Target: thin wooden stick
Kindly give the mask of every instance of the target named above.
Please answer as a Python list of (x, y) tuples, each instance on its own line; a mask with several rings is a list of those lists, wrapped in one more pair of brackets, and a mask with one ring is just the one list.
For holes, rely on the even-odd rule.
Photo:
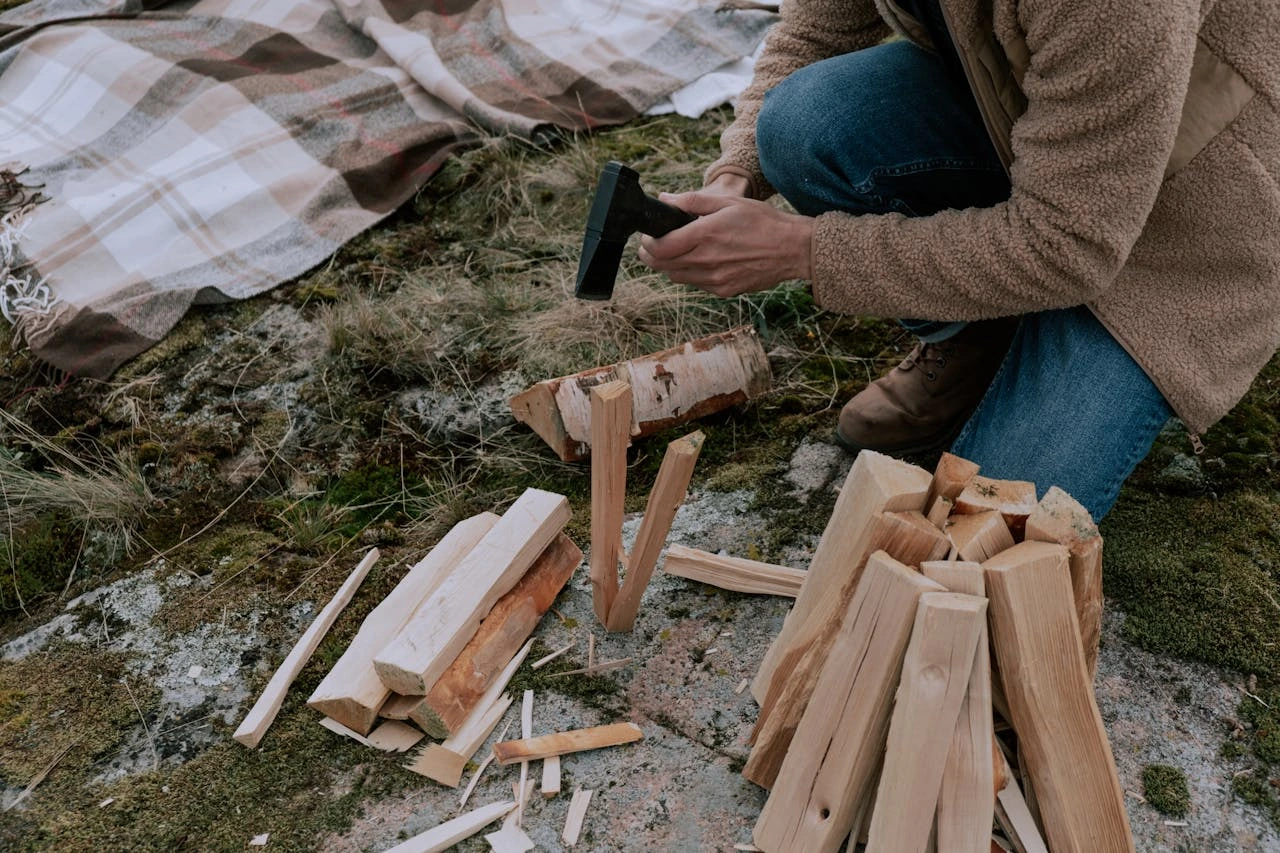
[(505, 765), (519, 761), (544, 759), (549, 756), (560, 755), (635, 742), (643, 738), (643, 731), (635, 723), (626, 722), (556, 733), (537, 737), (494, 744), (493, 750), (500, 764)]
[(590, 666), (559, 672), (549, 674), (545, 677), (551, 678), (571, 675), (588, 674), (592, 675), (620, 668), (633, 662), (633, 658), (629, 658), (617, 659), (603, 662)]
[(369, 551), (349, 576), (332, 599), (320, 612), (284, 660), (234, 734), (233, 739), (251, 748), (255, 748), (276, 716), (292, 683), (341, 612), (349, 602), (379, 556), (378, 548)]
[(505, 816), (517, 805), (514, 801), (507, 801), (482, 807), (441, 824), (428, 831), (407, 840), (386, 851), (386, 853), (440, 853), (461, 841), (472, 836), (489, 824)]
[(530, 666), (531, 669), (536, 670), (553, 661), (570, 650), (575, 646), (576, 642), (571, 642), (561, 648), (556, 650), (542, 658), (534, 662)]

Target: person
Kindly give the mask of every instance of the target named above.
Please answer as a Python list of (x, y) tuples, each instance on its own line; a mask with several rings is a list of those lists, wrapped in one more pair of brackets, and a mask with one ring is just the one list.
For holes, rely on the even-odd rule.
[[(1176, 0), (1124, 3), (1095, 0), (874, 0), (786, 0), (701, 190), (662, 197), (699, 218), (662, 238), (642, 237), (639, 258), (672, 279), (727, 297), (805, 278), (821, 308), (900, 319), (920, 342), (901, 364), (850, 400), (840, 413), (836, 439), (849, 448), (900, 454), (944, 448), (978, 463), (988, 476), (1061, 486), (1100, 520), (1173, 413), (1184, 422), (1191, 445), (1241, 398), (1280, 344), (1280, 6), (1276, 0)], [(795, 212), (767, 202), (777, 192)]]

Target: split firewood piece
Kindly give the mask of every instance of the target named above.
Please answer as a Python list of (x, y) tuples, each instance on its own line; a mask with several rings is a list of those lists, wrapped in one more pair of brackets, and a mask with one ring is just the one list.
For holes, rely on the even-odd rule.
[(985, 623), (986, 599), (947, 591), (921, 595), (910, 642), (907, 649), (890, 725), (886, 752), (870, 826), (868, 846), (872, 850), (925, 851), (929, 842), (946, 764), (962, 705), (968, 692), (973, 661)]
[(499, 764), (505, 765), (521, 761), (542, 759), (555, 755), (561, 755), (630, 743), (643, 739), (643, 732), (636, 724), (627, 722), (574, 730), (495, 744), (493, 748)]
[(331, 718), (322, 716), (318, 722), (321, 726), (341, 736), (349, 738), (367, 747), (375, 748), (374, 745), (368, 738)]
[(494, 853), (525, 853), (536, 848), (536, 845), (519, 826), (504, 826), (500, 831), (483, 836)]
[(593, 388), (590, 393), (591, 408), (592, 462), (591, 542), (589, 566), (593, 595), (593, 607), (597, 620), (604, 626), (619, 590), (618, 564), (623, 555), (622, 532), (626, 484), (626, 454), (631, 426), (631, 388), (626, 382), (610, 382)]
[(562, 839), (567, 847), (574, 847), (578, 842), (588, 806), (594, 790), (577, 788), (572, 795), (564, 829), (562, 833)]
[(410, 763), (404, 765), (406, 769), (450, 787), (457, 787), (461, 782), (462, 774), (470, 758), (494, 729), (512, 702), (510, 697), (505, 696), (486, 709), (485, 713), (477, 717), (478, 728), (473, 732), (468, 732), (465, 740), (455, 736), (440, 743), (430, 743), (420, 750)]
[(1051, 486), (1028, 519), (1026, 525), (1026, 539), (1054, 542), (1068, 547), (1070, 573), (1076, 612), (1080, 627), (1082, 646), (1091, 683), (1096, 673), (1103, 609), (1102, 566), (1103, 540), (1091, 516), (1083, 506), (1059, 487)]
[(925, 511), (929, 519), (941, 529), (942, 525), (936, 521), (935, 517), (941, 506), (941, 518), (944, 522), (955, 501), (963, 492), (980, 470), (979, 465), (948, 452), (943, 452), (936, 466), (925, 503)]
[(1016, 544), (1002, 514), (995, 509), (971, 514), (956, 514), (948, 519), (944, 531), (955, 547), (961, 560), (980, 563)]
[(379, 725), (370, 732), (367, 739), (374, 747), (387, 752), (404, 752), (416, 745), (425, 736), (423, 732), (415, 727), (401, 721), (389, 720)]
[(458, 729), (477, 706), (488, 687), (531, 634), (582, 561), (583, 553), (566, 534), (560, 533), (512, 589), (496, 603), (481, 623), (479, 629), (418, 705), (414, 706), (413, 717), (433, 738), (445, 738)]
[[(520, 773), (517, 798), (518, 806), (514, 813), (514, 822), (517, 827), (522, 824), (523, 812), (528, 792), (527, 786), (528, 778), (529, 760), (521, 760), (520, 765)], [(532, 737), (532, 717), (534, 693), (532, 689), (524, 690), (521, 712), (521, 738), (526, 740)]]
[(378, 678), (372, 660), (410, 620), (415, 612), (461, 560), (499, 520), (497, 514), (485, 512), (467, 519), (455, 525), (424, 558), (411, 568), (397, 585), (366, 617), (346, 650), (308, 699), (309, 706), (363, 734), (367, 734), (374, 724), (380, 709), (391, 695), (391, 690)]
[(393, 641), (374, 657), (374, 666), (383, 683), (395, 693), (424, 696), (472, 638), (495, 603), (512, 588), (564, 527), (570, 514), (565, 496), (535, 489), (527, 489), (426, 600)]
[(843, 612), (849, 601), (848, 595), (835, 595), (836, 591), (852, 588), (867, 557), (875, 548), (871, 547), (872, 530), (879, 513), (903, 510), (922, 510), (931, 480), (930, 475), (920, 467), (865, 449), (855, 459), (818, 546), (795, 604), (768, 650), (752, 683), (752, 694), (762, 705), (770, 691), (775, 672), (783, 659), (791, 654), (803, 629), (811, 619), (819, 625)]
[(1134, 845), (1114, 760), (1086, 670), (1068, 569), (1068, 549), (1061, 545), (1033, 541), (1021, 543), (985, 562), (984, 569), (990, 603), (992, 640), (1018, 741), (1020, 761), (1024, 759), (1033, 780), (1047, 841), (1054, 851), (1133, 851)]
[[(792, 736), (806, 708), (838, 628), (843, 611), (834, 609), (835, 602), (843, 602), (847, 608), (869, 558), (863, 555), (847, 567), (843, 578), (834, 577), (844, 585), (834, 586), (827, 594), (829, 600), (795, 636), (793, 646), (777, 671), (760, 710), (752, 736), (753, 747), (743, 771), (745, 777), (763, 787), (771, 787), (789, 747)], [(949, 543), (944, 534), (931, 524), (917, 511), (882, 512), (875, 517), (867, 539), (873, 550), (882, 550), (890, 557), (909, 567), (926, 560), (939, 559), (947, 553)], [(805, 589), (813, 582), (807, 579)]]
[(322, 609), (288, 654), (233, 735), (235, 740), (251, 748), (256, 747), (276, 716), (292, 683), (344, 608), (349, 602), (379, 556), (379, 551), (375, 548), (370, 550), (351, 573), (328, 604)]
[(955, 513), (968, 514), (991, 510), (1000, 510), (1007, 524), (1016, 541), (1021, 539), (1026, 519), (1034, 510), (1037, 503), (1036, 488), (1033, 482), (995, 479), (977, 475), (956, 499), (954, 509)]
[(550, 756), (543, 760), (543, 768), (541, 782), (541, 793), (546, 798), (556, 797), (561, 791), (561, 763), (560, 756)]
[(463, 770), (467, 762), (489, 736), (511, 703), (511, 697), (502, 694), (507, 685), (532, 648), (533, 640), (529, 640), (490, 686), (476, 709), (460, 729), (440, 744), (428, 744), (406, 768), (454, 788), (460, 783)]
[[(989, 849), (996, 791), (993, 752), (994, 737), (991, 702), (990, 651), (986, 624), (984, 620), (976, 649), (967, 691), (959, 713), (945, 765), (937, 804), (936, 833), (938, 849), (958, 853), (983, 853)], [(985, 584), (982, 566), (976, 562), (924, 562), (920, 567), (923, 574), (951, 591), (985, 599)]]
[(590, 393), (594, 387), (613, 381), (627, 382), (634, 390), (632, 421), (635, 437), (647, 436), (754, 399), (770, 389), (772, 378), (768, 360), (754, 327), (744, 326), (635, 359), (537, 383), (509, 400), (515, 420), (528, 424), (565, 462), (587, 458), (592, 448)]
[(995, 808), (996, 820), (1016, 853), (1048, 853), (1042, 834), (1027, 804), (1013, 772), (1002, 752), (997, 746), (994, 752), (995, 759), (1000, 763), (995, 766), (1001, 768), (1000, 778), (1004, 781), (998, 788)]
[(861, 581), (837, 627), (831, 648), (812, 693), (813, 699), (800, 720), (752, 835), (757, 846), (771, 853), (835, 850), (849, 836), (875, 789), (876, 773), (882, 761), (894, 698), (921, 596), (944, 588), (880, 551), (868, 560)]
[[(377, 712), (378, 717), (391, 720), (408, 720), (411, 716), (411, 709), (420, 704), (424, 697), (418, 696), (406, 696), (392, 693)], [(369, 666), (369, 672), (373, 673), (375, 680), (377, 674), (373, 672), (371, 659), (367, 662)], [(379, 678), (378, 687), (383, 688)]]
[(387, 853), (441, 853), (461, 841), (474, 835), (486, 826), (502, 818), (517, 806), (513, 800), (484, 806), (441, 824), (426, 832), (413, 837), (384, 852)]
[(668, 574), (686, 578), (720, 588), (747, 593), (796, 597), (807, 573), (802, 570), (736, 557), (713, 554), (673, 543), (667, 549), (663, 571)]
[(626, 562), (626, 573), (620, 590), (609, 608), (606, 627), (609, 632), (631, 631), (633, 627), (642, 596), (649, 582), (677, 512), (684, 500), (705, 436), (701, 431), (696, 431), (669, 444), (647, 502), (646, 508), (632, 548)]

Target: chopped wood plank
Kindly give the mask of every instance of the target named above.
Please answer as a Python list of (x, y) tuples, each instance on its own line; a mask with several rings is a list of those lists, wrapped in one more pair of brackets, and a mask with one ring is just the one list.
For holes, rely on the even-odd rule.
[(684, 500), (705, 436), (700, 430), (669, 443), (647, 502), (645, 511), (626, 565), (626, 573), (619, 591), (608, 611), (606, 627), (609, 632), (629, 631), (633, 629), (642, 596), (649, 582), (677, 512)]
[(578, 843), (587, 810), (593, 793), (593, 789), (586, 789), (576, 788), (572, 796), (564, 828), (562, 832), (562, 839), (567, 847), (573, 847)]
[(370, 550), (351, 573), (328, 604), (321, 610), (283, 661), (233, 735), (235, 740), (251, 748), (256, 747), (275, 718), (290, 686), (339, 615), (351, 599), (379, 556), (378, 548)]
[(529, 640), (513, 657), (506, 667), (491, 684), (465, 724), (442, 743), (460, 752), (474, 753), (492, 730), (489, 719), (493, 705), (505, 702), (507, 705), (511, 701), (503, 695), (507, 685), (527, 656), (533, 645), (533, 640)]
[(347, 648), (307, 700), (309, 706), (363, 734), (368, 734), (382, 708), (393, 692), (378, 677), (372, 660), (411, 619), (416, 611), (464, 557), (497, 522), (499, 517), (493, 513), (482, 513), (459, 522), (432, 548), (426, 556), (411, 568), (396, 586), (366, 617)]
[(1051, 486), (1026, 521), (1026, 539), (1054, 542), (1068, 547), (1072, 588), (1089, 678), (1092, 683), (1096, 673), (1102, 620), (1103, 602), (1102, 578), (1103, 540), (1089, 512), (1077, 501), (1058, 486)]
[[(816, 611), (809, 624), (799, 631), (761, 706), (753, 736), (753, 747), (743, 771), (745, 777), (763, 787), (770, 787), (786, 753), (796, 726), (804, 712), (839, 625), (841, 611), (831, 609), (835, 602), (848, 602), (854, 593), (867, 558), (847, 568), (843, 586), (830, 593), (821, 619)], [(950, 546), (946, 537), (916, 510), (880, 513), (875, 517), (869, 536), (869, 543), (900, 563), (910, 566), (945, 555)]]
[(998, 509), (1004, 516), (1005, 520), (1016, 541), (1021, 538), (1026, 519), (1036, 507), (1037, 497), (1035, 484), (1028, 481), (1005, 480), (989, 478), (977, 474), (956, 500), (954, 513), (967, 514)]
[(368, 740), (375, 748), (388, 752), (404, 752), (416, 745), (426, 735), (416, 727), (400, 721), (388, 720), (374, 728), (368, 736)]
[(663, 570), (667, 574), (686, 578), (720, 588), (747, 593), (796, 597), (807, 575), (806, 571), (743, 558), (715, 554), (673, 543), (667, 550)]
[(872, 529), (880, 512), (904, 510), (922, 510), (931, 480), (930, 474), (920, 467), (865, 449), (857, 455), (843, 486), (810, 565), (805, 582), (779, 633), (770, 646), (752, 684), (752, 693), (758, 702), (764, 703), (779, 663), (791, 652), (802, 629), (812, 616), (818, 624), (824, 624), (834, 614), (842, 613), (848, 602), (848, 596), (836, 596), (833, 592), (852, 587), (867, 557), (875, 548), (871, 547)]
[(536, 848), (536, 844), (532, 841), (524, 831), (517, 826), (507, 826), (497, 832), (484, 835), (494, 853), (525, 853)]
[(961, 560), (980, 563), (1016, 544), (1002, 514), (997, 509), (970, 514), (958, 514), (950, 517), (943, 530), (952, 542)]
[(374, 666), (383, 683), (394, 692), (409, 695), (425, 695), (478, 630), (480, 623), (498, 600), (512, 588), (564, 527), (570, 514), (565, 496), (528, 488), (457, 565), (454, 571), (438, 586), (393, 640), (374, 657)]
[(480, 702), (485, 691), (531, 634), (582, 561), (583, 553), (566, 534), (560, 533), (512, 588), (493, 606), (475, 634), (415, 708), (413, 716), (433, 738), (445, 738), (458, 729)]
[(525, 760), (532, 761), (555, 755), (563, 755), (583, 751), (631, 743), (643, 739), (643, 731), (635, 723), (626, 722), (593, 727), (494, 744), (493, 750), (500, 764), (505, 765)]
[(575, 642), (571, 642), (534, 662), (530, 666), (531, 669), (536, 670), (546, 665), (566, 653), (574, 647)]
[(884, 764), (870, 825), (868, 847), (875, 850), (923, 851), (928, 848), (944, 772), (962, 705), (968, 692), (973, 661), (985, 623), (986, 599), (952, 592), (922, 594), (905, 659), (890, 726)]
[(505, 696), (491, 704), (468, 725), (468, 730), (452, 737), (439, 744), (431, 743), (418, 752), (412, 761), (404, 766), (411, 771), (427, 777), (450, 787), (458, 787), (466, 764), (496, 726), (511, 703), (511, 699)]
[(1070, 580), (1068, 548), (1061, 545), (1027, 540), (984, 563), (990, 608), (991, 638), (1018, 740), (1020, 760), (1024, 760), (1032, 778), (1048, 845), (1057, 853), (1091, 850), (1133, 851), (1134, 844), (1114, 761), (1086, 669)]
[(560, 756), (550, 756), (543, 760), (543, 766), (541, 782), (541, 793), (546, 798), (556, 797), (561, 791), (561, 763)]
[(618, 563), (623, 552), (622, 531), (626, 485), (626, 456), (631, 426), (631, 387), (625, 382), (610, 382), (590, 389), (592, 447), (591, 470), (592, 497), (591, 502), (591, 540), (589, 566), (595, 617), (602, 625), (607, 623), (608, 615), (619, 590)]
[(585, 459), (591, 451), (590, 389), (611, 381), (626, 381), (633, 389), (633, 436), (646, 437), (753, 399), (768, 391), (773, 380), (768, 360), (754, 327), (742, 326), (726, 332), (714, 334), (635, 359), (537, 383), (509, 400), (515, 419), (528, 425), (565, 461)]
[(953, 500), (944, 497), (940, 497), (934, 501), (927, 512), (926, 516), (930, 523), (940, 529), (944, 529), (953, 508)]
[(920, 597), (943, 588), (880, 551), (868, 560), (860, 582), (840, 622), (807, 710), (803, 714), (753, 833), (754, 843), (771, 853), (835, 850), (853, 830), (873, 791), (886, 740), (894, 695), (900, 679), (904, 655), (911, 635)]
[[(379, 717), (392, 720), (407, 720), (411, 718), (410, 710), (422, 702), (423, 696), (405, 696), (398, 694), (390, 694), (377, 713)], [(374, 674), (376, 680), (376, 673), (373, 673), (371, 658), (369, 662), (369, 672)], [(384, 689), (379, 679), (378, 688)]]
[[(938, 849), (958, 853), (983, 853), (989, 849), (996, 791), (993, 757), (994, 736), (991, 703), (990, 651), (986, 626), (984, 621), (975, 652), (967, 693), (961, 707), (944, 769), (937, 807), (936, 834)], [(926, 562), (921, 565), (922, 574), (954, 592), (985, 598), (985, 584), (982, 566), (976, 562)]]
[(515, 801), (507, 801), (484, 806), (445, 822), (428, 831), (413, 837), (384, 852), (387, 853), (441, 853), (461, 841), (474, 835), (489, 824), (500, 819), (516, 807)]
[(942, 452), (935, 469), (924, 505), (931, 519), (935, 508), (940, 500), (945, 502), (949, 507), (963, 492), (980, 470), (979, 465), (949, 452)]

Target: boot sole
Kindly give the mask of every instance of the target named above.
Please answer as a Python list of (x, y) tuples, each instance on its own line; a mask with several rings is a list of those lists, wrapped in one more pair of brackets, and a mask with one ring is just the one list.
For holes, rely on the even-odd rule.
[(926, 442), (896, 446), (884, 446), (880, 447), (861, 445), (846, 438), (840, 431), (838, 425), (833, 431), (833, 442), (855, 456), (864, 449), (893, 456), (926, 456), (946, 450), (960, 433), (965, 421), (961, 420), (960, 425), (942, 436)]

